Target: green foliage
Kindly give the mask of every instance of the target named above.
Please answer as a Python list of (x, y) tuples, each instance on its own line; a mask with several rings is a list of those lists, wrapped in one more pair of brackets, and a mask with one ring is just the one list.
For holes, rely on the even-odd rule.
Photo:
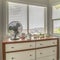
[(54, 28), (54, 33), (60, 34), (60, 28), (56, 28), (55, 30)]

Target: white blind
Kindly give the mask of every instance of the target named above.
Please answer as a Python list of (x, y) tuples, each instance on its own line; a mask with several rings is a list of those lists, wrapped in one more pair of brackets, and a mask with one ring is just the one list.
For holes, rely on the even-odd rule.
[(26, 33), (27, 31), (26, 32), (27, 28), (27, 5), (26, 4), (14, 3), (9, 2), (8, 4), (9, 6), (9, 23), (13, 21), (18, 21), (22, 24), (23, 28), (23, 32)]
[(60, 18), (60, 8), (57, 8), (53, 6), (52, 9), (52, 19), (56, 19)]
[(39, 6), (29, 5), (29, 24), (30, 32), (33, 33), (44, 33), (44, 7)]

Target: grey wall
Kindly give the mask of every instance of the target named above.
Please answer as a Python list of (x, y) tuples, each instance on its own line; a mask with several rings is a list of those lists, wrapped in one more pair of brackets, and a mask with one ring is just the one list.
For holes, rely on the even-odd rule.
[(7, 1), (19, 2), (31, 4), (41, 5), (46, 6), (48, 1), (46, 0), (9, 0)]
[(2, 6), (2, 0), (0, 0), (0, 60), (2, 60), (2, 8), (3, 4)]
[(49, 0), (50, 5), (53, 5), (60, 4), (60, 0)]

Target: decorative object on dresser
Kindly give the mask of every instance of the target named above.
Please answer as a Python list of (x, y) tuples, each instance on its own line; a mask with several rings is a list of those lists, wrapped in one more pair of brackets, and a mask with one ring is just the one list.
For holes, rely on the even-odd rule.
[(28, 33), (26, 35), (26, 39), (29, 40), (31, 40), (32, 34)]
[(17, 40), (21, 37), (19, 37), (21, 32), (22, 32), (22, 24), (18, 22), (20, 21), (12, 21), (9, 25), (9, 30), (8, 28), (10, 35), (10, 39), (13, 40)]
[(25, 33), (21, 33), (20, 38), (21, 40), (25, 40), (26, 36), (26, 34)]
[(3, 60), (59, 60), (59, 38), (56, 38), (51, 37), (47, 38), (43, 38), (36, 40), (25, 40), (21, 41), (23, 40), (16, 41), (12, 40), (12, 41), (5, 40), (2, 42), (3, 56)]

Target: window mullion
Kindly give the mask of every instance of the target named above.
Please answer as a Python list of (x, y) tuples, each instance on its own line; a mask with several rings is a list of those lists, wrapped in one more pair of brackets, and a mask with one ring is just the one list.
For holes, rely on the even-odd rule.
[(29, 32), (29, 5), (27, 5), (27, 35)]
[(47, 34), (47, 8), (44, 8), (44, 33)]

